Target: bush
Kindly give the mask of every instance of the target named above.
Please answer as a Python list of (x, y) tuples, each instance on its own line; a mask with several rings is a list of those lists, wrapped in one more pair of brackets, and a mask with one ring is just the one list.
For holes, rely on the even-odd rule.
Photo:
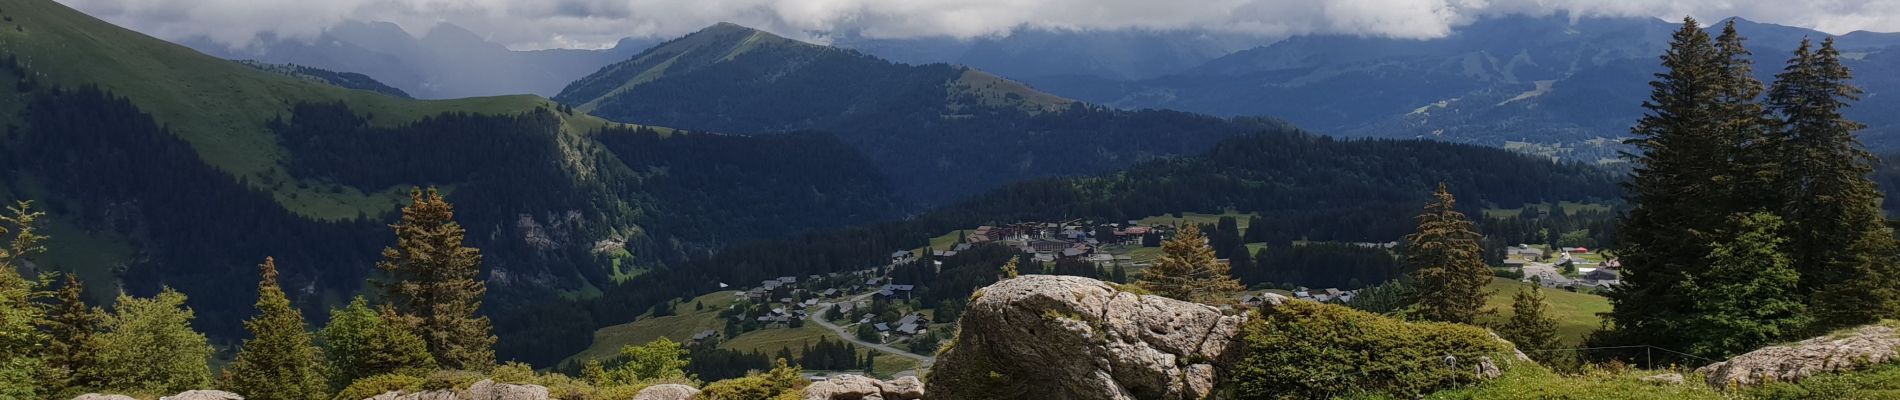
[[(1410, 397), (1457, 385), (1478, 382), (1475, 366), (1480, 357), (1491, 357), (1502, 369), (1513, 360), (1507, 345), (1480, 328), (1449, 323), (1408, 323), (1340, 306), (1293, 300), (1280, 306), (1262, 308), (1261, 315), (1243, 326), (1243, 358), (1232, 370), (1231, 382), (1240, 398), (1259, 399), (1274, 398), (1287, 399), (1328, 398), (1351, 394), (1382, 394)], [(1455, 365), (1446, 364), (1447, 355), (1455, 357)]]
[(767, 373), (715, 382), (704, 387), (697, 398), (708, 400), (796, 400), (801, 398), (802, 389), (810, 382), (802, 377), (800, 368), (788, 366), (787, 361), (779, 358), (776, 367)]
[(335, 400), (359, 400), (368, 398), (391, 391), (413, 391), (422, 388), (422, 379), (413, 376), (396, 374), (385, 374), (366, 377), (351, 383), (334, 397)]
[(445, 370), (430, 372), (422, 381), (421, 390), (455, 390), (464, 389), (481, 380), (486, 379), (484, 375), (476, 372)]

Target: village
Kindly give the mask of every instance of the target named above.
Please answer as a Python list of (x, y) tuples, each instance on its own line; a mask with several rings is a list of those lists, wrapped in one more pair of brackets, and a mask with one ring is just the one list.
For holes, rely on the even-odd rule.
[(1508, 248), (1502, 266), (1504, 270), (1523, 275), (1522, 280), (1539, 284), (1545, 287), (1576, 291), (1594, 292), (1610, 290), (1620, 282), (1621, 261), (1608, 254), (1583, 247), (1561, 247), (1551, 251), (1548, 247), (1523, 244)]

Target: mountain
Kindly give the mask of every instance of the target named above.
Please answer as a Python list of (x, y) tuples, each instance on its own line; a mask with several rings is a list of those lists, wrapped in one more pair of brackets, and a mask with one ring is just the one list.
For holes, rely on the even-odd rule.
[(420, 37), (413, 36), (395, 24), (383, 22), (346, 21), (313, 38), (282, 38), (267, 34), (259, 36), (257, 44), (236, 48), (204, 39), (186, 40), (185, 44), (206, 53), (229, 59), (249, 59), (278, 64), (295, 64), (324, 69), (366, 74), (421, 98), (436, 99), (517, 94), (554, 95), (565, 84), (605, 65), (628, 58), (654, 44), (654, 40), (624, 38), (612, 48), (599, 50), (559, 49), (514, 51), (454, 24), (440, 23)]
[[(1418, 40), (1334, 35), (1301, 36), (1221, 57), (1187, 72), (1153, 79), (1129, 81), (1087, 78), (1038, 81), (1038, 87), (1064, 96), (1125, 108), (1170, 108), (1225, 116), (1274, 115), (1318, 132), (1350, 136), (1426, 138), (1509, 147), (1542, 154), (1583, 160), (1614, 159), (1613, 140), (1627, 135), (1629, 125), (1639, 116), (1651, 74), (1660, 70), (1657, 60), (1677, 24), (1657, 19), (1576, 17), (1560, 14), (1542, 17), (1516, 15), (1488, 18), (1458, 28), (1444, 38)], [(1873, 125), (1863, 136), (1870, 145), (1885, 147), (1900, 144), (1900, 117), (1879, 111), (1890, 107), (1880, 93), (1900, 91), (1900, 81), (1894, 80), (1896, 35), (1859, 32), (1841, 38), (1867, 97), (1850, 115)], [(1800, 38), (1827, 36), (1817, 31), (1740, 20), (1737, 27), (1749, 40), (1761, 79), (1771, 80)], [(1719, 31), (1722, 20), (1708, 29)]]
[(531, 95), (442, 100), (411, 100), (227, 61), (108, 24), (49, 0), (0, 0), (0, 82), (0, 194), (0, 200), (32, 200), (48, 213), (49, 254), (31, 260), (36, 271), (71, 271), (89, 283), (89, 296), (105, 305), (121, 291), (145, 297), (167, 287), (188, 294), (200, 328), (220, 343), (236, 343), (254, 299), (250, 290), (231, 290), (256, 284), (256, 263), (273, 255), (298, 306), (316, 315), (360, 292), (383, 248), (394, 242), (388, 225), (415, 186), (439, 186), (456, 208), (456, 220), (468, 229), (468, 244), (480, 248), (489, 289), (485, 311), (494, 317), (502, 357), (545, 363), (537, 357), (574, 351), (547, 345), (565, 336), (585, 339), (595, 325), (586, 317), (539, 321), (566, 301), (589, 298), (634, 276), (660, 271), (732, 243), (893, 218), (904, 211), (887, 179), (863, 156), (831, 134), (797, 133), (758, 138), (681, 132), (666, 128), (612, 123)]
[(1076, 76), (1116, 80), (1140, 80), (1184, 72), (1213, 59), (1273, 41), (1249, 35), (1193, 30), (1158, 31), (1142, 30), (1072, 30), (1021, 28), (1003, 35), (963, 39), (937, 37), (902, 39), (870, 39), (848, 35), (832, 40), (832, 46), (853, 49), (894, 61), (911, 64), (952, 63), (969, 66), (1019, 81), (1035, 84), (1045, 79)]
[(1231, 120), (1170, 111), (1120, 111), (1089, 105), (1035, 90), (1023, 84), (971, 68), (944, 64), (910, 65), (894, 63), (854, 51), (796, 41), (733, 24), (719, 24), (657, 46), (625, 62), (613, 64), (568, 86), (555, 100), (603, 118), (725, 133), (758, 134), (804, 130), (830, 131), (869, 156), (909, 198), (923, 204), (942, 204), (1010, 182), (1033, 177), (1098, 173), (1121, 168), (1143, 160), (1202, 151), (1225, 137), (1281, 126), (1265, 119)]
[(344, 88), (370, 91), (401, 98), (412, 98), (405, 91), (389, 86), (366, 75), (350, 72), (338, 72), (292, 64), (271, 64), (248, 60), (239, 60), (243, 64), (264, 71), (281, 74), (288, 76), (322, 82)]

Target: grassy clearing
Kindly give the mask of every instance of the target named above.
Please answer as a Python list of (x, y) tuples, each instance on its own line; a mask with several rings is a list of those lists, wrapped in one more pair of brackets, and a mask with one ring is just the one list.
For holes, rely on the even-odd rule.
[(1137, 220), (1139, 224), (1144, 226), (1159, 225), (1176, 225), (1186, 223), (1197, 224), (1217, 224), (1221, 217), (1233, 217), (1237, 219), (1238, 226), (1242, 229), (1248, 228), (1249, 219), (1256, 215), (1252, 213), (1243, 213), (1232, 211), (1228, 211), (1220, 214), (1188, 213), (1182, 213), (1180, 218), (1170, 215), (1151, 216)]
[[(1528, 204), (1521, 208), (1511, 209), (1492, 208), (1483, 211), (1486, 217), (1499, 218), (1505, 218), (1519, 216), (1526, 210), (1533, 210), (1548, 211), (1551, 207), (1550, 203), (1539, 203), (1537, 204)], [(1608, 212), (1611, 208), (1609, 204), (1601, 203), (1587, 203), (1564, 201), (1558, 204), (1567, 213), (1575, 213), (1588, 211), (1593, 212)]]
[[(675, 307), (676, 315), (656, 318), (642, 318), (633, 322), (601, 328), (595, 332), (593, 343), (589, 348), (562, 362), (606, 358), (618, 354), (620, 347), (643, 344), (662, 337), (681, 342), (686, 341), (699, 332), (710, 329), (723, 331), (724, 324), (717, 314), (735, 302), (735, 291), (723, 291), (701, 296), (691, 301), (683, 302)], [(695, 301), (704, 304), (703, 310), (695, 310)]]
[[(1596, 314), (1610, 311), (1611, 307), (1607, 299), (1601, 296), (1547, 288), (1542, 291), (1550, 304), (1550, 310), (1558, 321), (1558, 335), (1563, 344), (1580, 344), (1584, 335), (1596, 330), (1600, 327), (1600, 319)], [(1521, 289), (1531, 287), (1527, 283), (1501, 278), (1495, 278), (1487, 288), (1495, 292), (1488, 298), (1486, 308), (1497, 312), (1490, 317), (1495, 320), (1501, 320), (1510, 317), (1513, 296)]]
[(719, 347), (740, 351), (759, 351), (769, 355), (774, 354), (780, 349), (789, 347), (795, 355), (799, 354), (802, 347), (807, 344), (814, 344), (822, 337), (826, 337), (830, 340), (839, 341), (843, 340), (831, 331), (814, 323), (809, 323), (799, 328), (777, 328), (763, 329), (745, 333), (721, 343)]

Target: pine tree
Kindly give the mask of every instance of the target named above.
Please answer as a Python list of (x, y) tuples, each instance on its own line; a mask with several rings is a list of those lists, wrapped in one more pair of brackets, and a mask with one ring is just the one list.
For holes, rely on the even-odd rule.
[(330, 382), (333, 388), (341, 388), (361, 378), (383, 374), (400, 373), (415, 374), (434, 369), (436, 365), (424, 341), (400, 321), (400, 317), (389, 307), (380, 311), (370, 308), (365, 298), (357, 297), (345, 308), (331, 310), (329, 321), (318, 334), (331, 375)]
[(1725, 24), (1722, 34), (1715, 38), (1718, 89), (1713, 104), (1713, 117), (1718, 122), (1712, 135), (1713, 143), (1728, 153), (1728, 170), (1719, 172), (1718, 178), (1725, 184), (1721, 198), (1708, 205), (1735, 212), (1750, 212), (1770, 210), (1777, 204), (1772, 184), (1779, 169), (1775, 164), (1776, 153), (1780, 152), (1781, 143), (1770, 131), (1775, 122), (1760, 101), (1764, 85), (1754, 77), (1750, 51), (1745, 48), (1745, 40), (1736, 29), (1734, 19)]
[[(1539, 285), (1532, 285), (1521, 290), (1513, 297), (1512, 316), (1498, 329), (1500, 336), (1516, 345), (1521, 350), (1531, 350), (1554, 349), (1558, 344), (1557, 327), (1558, 321), (1549, 313), (1549, 305)], [(1559, 352), (1533, 352), (1541, 361)]]
[(1725, 240), (1712, 244), (1709, 258), (1713, 267), (1705, 274), (1689, 278), (1682, 285), (1683, 294), (1697, 300), (1695, 312), (1682, 322), (1682, 330), (1688, 344), (1684, 349), (1701, 357), (1722, 359), (1789, 337), (1810, 323), (1802, 298), (1796, 291), (1799, 276), (1785, 250), (1788, 240), (1780, 236), (1783, 228), (1780, 217), (1765, 212), (1736, 217), (1738, 229), (1725, 235)]
[(1218, 260), (1197, 226), (1186, 225), (1172, 238), (1163, 243), (1163, 255), (1150, 267), (1144, 271), (1138, 286), (1159, 295), (1187, 301), (1211, 304), (1227, 302), (1231, 294), (1245, 289), (1229, 273), (1230, 266)]
[(401, 220), (393, 226), (398, 242), (396, 247), (386, 248), (377, 267), (391, 279), (378, 284), (389, 301), (418, 335), (422, 337), (441, 366), (454, 369), (485, 370), (494, 364), (493, 346), (496, 341), (488, 317), (476, 315), (486, 290), (482, 281), (478, 280), (481, 258), (479, 250), (463, 246), (465, 230), (453, 220), (453, 209), (433, 187), (426, 191), (412, 190), (412, 203), (404, 208)]
[(30, 202), (20, 202), (8, 207), (6, 215), (0, 215), (0, 239), (7, 239), (7, 245), (0, 249), (0, 398), (37, 398), (47, 395), (41, 381), (48, 373), (40, 346), (48, 340), (37, 326), (44, 316), (44, 311), (36, 301), (39, 296), (38, 283), (19, 275), (17, 261), (43, 251), (39, 243), (46, 238), (36, 233), (37, 219), (44, 214), (32, 211)]
[(1665, 70), (1655, 75), (1650, 98), (1642, 104), (1648, 111), (1632, 130), (1636, 138), (1626, 142), (1638, 152), (1624, 155), (1633, 163), (1632, 176), (1625, 186), (1627, 199), (1633, 207), (1620, 222), (1619, 253), (1625, 266), (1620, 286), (1606, 294), (1614, 307), (1609, 319), (1611, 329), (1592, 339), (1597, 343), (1637, 343), (1679, 348), (1681, 336), (1674, 328), (1694, 304), (1678, 290), (1683, 279), (1707, 270), (1708, 244), (1715, 241), (1712, 235), (1725, 227), (1729, 211), (1710, 206), (1723, 204), (1729, 191), (1724, 175), (1731, 163), (1732, 148), (1717, 134), (1718, 113), (1712, 105), (1719, 104), (1725, 74), (1717, 48), (1693, 19), (1685, 19), (1661, 60)]
[(267, 257), (260, 267), (257, 307), (259, 314), (243, 324), (254, 338), (244, 342), (235, 360), (224, 372), (227, 386), (251, 399), (270, 400), (315, 400), (324, 398), (327, 393), (319, 349), (313, 345), (300, 312), (292, 306), (278, 284), (278, 273), (273, 259)]
[(55, 393), (68, 388), (90, 387), (96, 383), (86, 379), (84, 372), (96, 368), (95, 350), (89, 347), (93, 336), (99, 331), (102, 315), (100, 311), (86, 304), (83, 298), (84, 286), (71, 274), (65, 274), (63, 283), (54, 294), (53, 303), (44, 321), (42, 330), (47, 332), (49, 341), (46, 356), (47, 367), (52, 376), (46, 380), (49, 391)]
[(1012, 256), (1011, 259), (1001, 266), (1000, 272), (1001, 270), (1002, 279), (1013, 279), (1019, 276), (1018, 266), (1020, 261), (1020, 256)]
[(122, 295), (114, 302), (114, 313), (103, 322), (104, 331), (94, 337), (92, 348), (97, 349), (98, 367), (95, 375), (101, 389), (123, 392), (148, 393), (170, 393), (206, 387), (211, 381), (209, 363), (213, 354), (213, 349), (204, 335), (193, 330), (189, 324), (196, 314), (185, 305), (186, 296), (167, 288), (153, 298), (138, 298)]
[(1480, 315), (1488, 294), (1485, 288), (1493, 276), (1482, 260), (1482, 250), (1478, 242), (1481, 236), (1473, 231), (1473, 224), (1462, 213), (1455, 210), (1455, 199), (1442, 182), (1434, 195), (1436, 200), (1426, 205), (1423, 212), (1417, 216), (1418, 231), (1405, 237), (1407, 242), (1405, 263), (1413, 278), (1418, 296), (1414, 304), (1414, 315), (1427, 320), (1468, 324), (1475, 323)]
[(1880, 191), (1868, 177), (1873, 158), (1854, 137), (1854, 132), (1864, 127), (1841, 114), (1861, 92), (1849, 83), (1851, 72), (1843, 65), (1830, 37), (1816, 52), (1805, 39), (1777, 80), (1769, 96), (1770, 106), (1782, 120), (1779, 139), (1785, 143), (1780, 162), (1783, 172), (1777, 186), (1786, 200), (1779, 212), (1794, 225), (1789, 228), (1792, 263), (1800, 268), (1802, 292), (1811, 294), (1812, 309), (1818, 313), (1816, 320), (1830, 327), (1871, 322), (1880, 318), (1895, 316), (1900, 307), (1900, 283), (1894, 270), (1896, 247), (1893, 233), (1885, 224)]

